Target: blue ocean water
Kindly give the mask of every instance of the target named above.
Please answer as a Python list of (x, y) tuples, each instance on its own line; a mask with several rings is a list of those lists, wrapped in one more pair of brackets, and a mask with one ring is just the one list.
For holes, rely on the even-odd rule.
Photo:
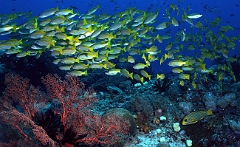
[[(200, 13), (204, 17), (200, 18), (200, 22), (204, 22), (205, 18), (210, 21), (218, 17), (222, 20), (220, 25), (230, 25), (235, 29), (229, 33), (228, 32), (229, 36), (235, 36), (240, 34), (240, 7), (240, 3), (238, 0), (224, 1), (225, 0), (219, 1), (213, 0), (215, 1), (204, 0), (200, 1), (182, 0), (167, 0), (163, 1), (157, 0), (147, 0), (149, 1), (141, 0), (101, 0), (103, 1), (97, 0), (86, 1), (78, 0), (43, 0), (39, 1), (35, 0), (0, 0), (0, 14), (10, 14), (16, 12), (32, 12), (33, 16), (39, 16), (40, 13), (47, 9), (56, 7), (61, 8), (67, 8), (74, 9), (74, 12), (78, 12), (82, 14), (86, 13), (90, 9), (98, 5), (98, 4), (102, 7), (95, 13), (97, 14), (106, 13), (112, 15), (123, 11), (128, 8), (132, 8), (133, 7), (139, 10), (142, 10), (150, 12), (155, 12), (159, 10), (159, 15), (157, 19), (159, 23), (167, 20), (164, 17), (165, 13), (165, 9), (169, 7), (170, 4), (176, 4), (179, 8), (180, 11), (190, 6), (190, 13)], [(161, 69), (164, 69), (164, 71), (171, 71), (167, 64), (163, 64), (160, 69), (156, 66), (158, 63), (154, 62), (150, 65), (156, 73), (161, 72)], [(190, 29), (190, 25), (186, 23), (180, 25), (180, 28), (186, 30), (186, 34)], [(175, 36), (177, 29), (172, 27), (170, 29), (171, 35)], [(239, 50), (235, 50), (230, 52), (230, 56), (231, 55), (239, 54)], [(237, 41), (236, 48), (240, 47), (240, 41)], [(158, 45), (159, 48), (166, 46), (164, 42), (163, 44)], [(188, 51), (182, 53), (188, 55)], [(210, 62), (207, 62), (209, 67), (211, 66)], [(194, 34), (194, 29), (190, 31)]]
[[(199, 1), (193, 0), (84, 0), (86, 1), (80, 0), (0, 0), (0, 14), (10, 14), (24, 12), (31, 12), (33, 17), (34, 16), (38, 17), (40, 13), (48, 9), (57, 7), (60, 9), (69, 8), (81, 14), (85, 14), (90, 9), (100, 4), (100, 8), (94, 14), (98, 15), (106, 12), (109, 15), (114, 15), (129, 8), (134, 8), (148, 12), (159, 12), (155, 25), (169, 20), (165, 19), (166, 13), (165, 9), (169, 9), (169, 4), (175, 4), (181, 12), (189, 7), (189, 13), (198, 13), (204, 15), (194, 22), (201, 21), (205, 27), (206, 21), (210, 22), (219, 17), (221, 21), (217, 28), (220, 26), (232, 26), (234, 30), (226, 33), (225, 35), (229, 37), (240, 36), (240, 0), (203, 0)], [(193, 34), (199, 32), (199, 29), (193, 28), (187, 23), (182, 23), (181, 16), (177, 16), (173, 13), (170, 14), (180, 21), (179, 27), (171, 27), (163, 31), (159, 31), (160, 36), (166, 34), (169, 36), (174, 36), (169, 40), (174, 41), (174, 37), (181, 29), (187, 34)], [(173, 67), (169, 67), (168, 63), (171, 59), (167, 59), (160, 67), (159, 60), (151, 62), (151, 69), (155, 74), (160, 73), (166, 73), (171, 71)], [(194, 96), (194, 92), (198, 92), (197, 90), (192, 92), (186, 90), (187, 94), (183, 96), (183, 100), (176, 100), (176, 96), (172, 105), (179, 106), (178, 102), (189, 102), (196, 97), (200, 97), (201, 91)], [(190, 51), (186, 49), (182, 51), (179, 54), (186, 56), (196, 57), (200, 55), (200, 51), (197, 47), (194, 51)], [(229, 56), (230, 57), (237, 55), (239, 60), (240, 42), (239, 37), (237, 41), (235, 41), (236, 45), (234, 50), (230, 49)], [(154, 43), (162, 53), (161, 55), (168, 52), (164, 50), (169, 41), (164, 42), (162, 43)], [(191, 111), (206, 109), (205, 105), (200, 107), (198, 102), (194, 103), (194, 107)], [(214, 61), (206, 60), (206, 67), (211, 67), (211, 65), (217, 64), (218, 61)], [(15, 23), (19, 24), (23, 23), (26, 19), (21, 18)], [(190, 89), (193, 79), (191, 76), (191, 80), (185, 88)], [(92, 78), (101, 79), (106, 78), (104, 74)], [(153, 91), (150, 86), (150, 90), (145, 93), (142, 97), (146, 98), (149, 91)], [(115, 81), (112, 80), (111, 83), (105, 86), (105, 91), (107, 86), (112, 86)], [(7, 39), (8, 36), (0, 36), (0, 40)], [(164, 112), (168, 110), (169, 106), (162, 107)], [(217, 29), (213, 27), (212, 32), (217, 34)], [(230, 106), (229, 115), (235, 107)], [(134, 59), (143, 61), (143, 59), (139, 56)], [(141, 91), (145, 91), (145, 89), (139, 88), (137, 92)], [(139, 48), (143, 50), (147, 47), (143, 46)], [(126, 105), (121, 102), (127, 99), (119, 100), (121, 104)], [(203, 38), (206, 34), (206, 32), (202, 32)], [(204, 45), (207, 43), (203, 40), (201, 43)], [(217, 93), (219, 97), (225, 95)], [(109, 105), (107, 100), (103, 104)], [(135, 96), (134, 91), (130, 96)], [(96, 89), (96, 91), (100, 91), (103, 89)], [(224, 61), (219, 61), (219, 63), (224, 63)], [(4, 61), (5, 59), (10, 56), (6, 55)], [(110, 94), (114, 97), (115, 93)], [(97, 88), (98, 85), (96, 83), (94, 83)], [(216, 77), (215, 81), (219, 82)], [(44, 74), (39, 72), (41, 76)], [(208, 85), (208, 81), (204, 84)], [(189, 101), (188, 97), (192, 97)], [(239, 114), (235, 114), (236, 118)], [(3, 82), (3, 77), (0, 78)], [(182, 116), (178, 118), (183, 118), (183, 113)], [(10, 61), (14, 60), (12, 57)], [(227, 94), (231, 92), (228, 90)], [(30, 79), (34, 82), (33, 78)], [(105, 81), (101, 82), (105, 84)], [(154, 98), (150, 99), (154, 101)], [(203, 103), (202, 99), (200, 103)], [(212, 91), (207, 88), (207, 90)], [(131, 84), (132, 88), (133, 84)]]
[[(134, 7), (140, 10), (148, 10), (154, 12), (159, 9), (160, 11), (160, 16), (164, 14), (166, 8), (171, 4), (178, 4), (178, 0), (170, 0), (172, 1), (167, 0), (163, 1), (164, 0), (147, 0), (149, 1), (141, 0), (101, 0), (103, 1), (97, 0), (86, 1), (78, 0), (43, 0), (39, 1), (35, 0), (0, 0), (0, 14), (10, 14), (16, 12), (27, 12), (32, 11), (32, 14), (38, 16), (42, 12), (47, 9), (55, 7), (64, 8), (68, 8), (77, 7), (76, 12), (80, 12), (80, 14), (85, 13), (90, 9), (98, 4), (100, 4), (101, 7), (97, 13), (101, 13), (106, 12), (104, 13), (112, 14), (123, 11), (127, 8)], [(240, 23), (240, 12), (239, 14), (240, 5), (238, 0), (224, 1), (225, 0), (217, 1), (215, 0), (211, 1), (205, 0), (197, 1), (185, 0), (181, 0), (179, 7), (180, 10), (189, 6), (191, 7), (191, 12), (196, 13), (201, 13), (205, 17), (210, 20), (216, 17), (220, 17), (222, 21), (234, 27), (234, 28), (238, 28)], [(231, 16), (232, 13), (235, 16)], [(159, 17), (160, 22), (161, 17)]]

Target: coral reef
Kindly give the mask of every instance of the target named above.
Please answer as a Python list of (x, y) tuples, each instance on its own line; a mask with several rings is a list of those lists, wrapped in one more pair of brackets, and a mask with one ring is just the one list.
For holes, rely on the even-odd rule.
[[(129, 121), (122, 116), (112, 113), (108, 113), (108, 115), (101, 116), (90, 111), (90, 109), (97, 100), (94, 91), (91, 89), (85, 89), (85, 85), (77, 80), (77, 78), (67, 75), (63, 81), (59, 76), (49, 74), (45, 77), (42, 77), (42, 81), (46, 88), (47, 93), (40, 91), (40, 87), (35, 87), (29, 83), (29, 80), (18, 75), (14, 74), (6, 74), (5, 81), (6, 86), (7, 86), (1, 99), (1, 111), (0, 113), (2, 126), (7, 125), (11, 128), (2, 134), (5, 141), (3, 144), (14, 145), (19, 144), (21, 141), (22, 146), (34, 146), (49, 146), (53, 147), (60, 146), (65, 146), (70, 147), (82, 143), (89, 145), (112, 145), (121, 140), (124, 134), (128, 134), (129, 128)], [(6, 138), (8, 133), (13, 131), (18, 129), (17, 138)]]
[(153, 87), (155, 90), (156, 91), (161, 92), (159, 93), (163, 92), (166, 92), (169, 88), (173, 81), (169, 78), (166, 77), (162, 80), (156, 80)]

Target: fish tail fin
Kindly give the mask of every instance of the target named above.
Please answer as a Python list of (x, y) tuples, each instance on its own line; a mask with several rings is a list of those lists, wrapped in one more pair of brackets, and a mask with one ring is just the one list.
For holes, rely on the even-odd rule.
[(129, 73), (129, 77), (133, 80), (133, 73)]
[(141, 83), (144, 83), (144, 78), (142, 76), (140, 79)]
[(106, 48), (111, 49), (111, 42), (110, 39), (107, 43)]
[(213, 115), (213, 113), (211, 109), (210, 108), (207, 112), (207, 115)]

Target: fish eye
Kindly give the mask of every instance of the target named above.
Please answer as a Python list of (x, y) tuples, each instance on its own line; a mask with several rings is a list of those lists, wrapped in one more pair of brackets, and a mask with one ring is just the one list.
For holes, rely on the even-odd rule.
[(185, 122), (187, 122), (187, 119), (184, 119)]

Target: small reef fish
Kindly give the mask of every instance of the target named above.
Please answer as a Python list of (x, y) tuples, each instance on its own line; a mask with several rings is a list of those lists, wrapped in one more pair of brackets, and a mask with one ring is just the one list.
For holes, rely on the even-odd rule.
[(213, 113), (211, 109), (210, 109), (206, 111), (200, 111), (192, 112), (184, 117), (182, 121), (182, 125), (188, 125), (197, 123), (198, 121), (203, 119), (204, 117), (208, 116), (213, 115)]
[[(228, 25), (221, 25), (221, 18), (215, 18), (210, 21), (206, 16), (202, 19), (203, 14), (197, 13), (189, 14), (190, 6), (185, 9), (179, 9), (178, 5), (170, 4), (165, 10), (165, 19), (162, 20), (161, 11), (152, 12), (129, 8), (113, 15), (109, 15), (99, 12), (100, 16), (95, 12), (99, 11), (100, 5), (95, 6), (84, 14), (80, 14), (76, 11), (76, 7), (59, 9), (58, 7), (47, 9), (35, 17), (30, 12), (0, 15), (0, 35), (10, 39), (4, 40), (0, 39), (0, 57), (6, 55), (15, 54), (17, 58), (21, 58), (29, 56), (34, 56), (38, 58), (49, 53), (54, 58), (53, 63), (57, 65), (60, 69), (69, 72), (75, 76), (87, 75), (87, 72), (97, 69), (105, 71), (105, 74), (110, 76), (120, 74), (127, 78), (134, 79), (141, 82), (147, 80), (158, 79), (163, 80), (166, 76), (162, 73), (151, 74), (149, 69), (153, 68), (154, 62), (159, 61), (159, 66), (169, 61), (168, 65), (176, 76), (181, 81), (179, 85), (184, 85), (184, 81), (191, 83), (193, 88), (197, 88), (196, 82), (192, 81), (197, 79), (191, 71), (202, 74), (207, 78), (207, 74), (213, 74), (220, 82), (230, 75), (232, 80), (236, 82), (236, 78), (232, 69), (231, 63), (238, 62), (237, 58), (230, 56), (229, 51), (237, 49), (240, 36), (232, 36), (225, 33), (236, 29)], [(217, 69), (206, 68), (206, 60), (220, 60), (227, 62), (220, 62)], [(198, 50), (194, 56), (189, 56), (185, 55), (185, 50), (192, 52)], [(186, 30), (180, 25), (187, 22), (191, 29)], [(25, 20), (19, 25), (18, 20), (22, 15)], [(156, 45), (157, 42), (166, 44), (166, 46)], [(177, 27), (177, 32), (173, 33), (171, 29)], [(216, 35), (212, 29), (216, 29), (218, 35)], [(116, 62), (117, 58), (120, 63)]]
[(200, 14), (194, 13), (187, 16), (189, 19), (196, 19), (202, 17), (202, 15)]

